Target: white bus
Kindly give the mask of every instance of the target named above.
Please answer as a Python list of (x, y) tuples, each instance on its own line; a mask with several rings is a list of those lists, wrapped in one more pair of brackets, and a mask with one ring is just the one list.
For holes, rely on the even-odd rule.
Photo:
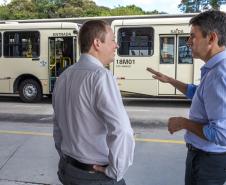
[(183, 82), (198, 84), (200, 80), (200, 67), (204, 63), (200, 60), (192, 58), (191, 50), (186, 43), (190, 34), (190, 30), (189, 21), (191, 17), (186, 17), (183, 16), (151, 18), (147, 19), (130, 19), (114, 20), (111, 25), (114, 31), (117, 42), (118, 42), (119, 48), (116, 53), (115, 61), (110, 67), (116, 77), (117, 77), (119, 86), (121, 91), (146, 95), (166, 97), (180, 97), (184, 96), (180, 92), (168, 84), (162, 83), (155, 79), (153, 79), (151, 74), (145, 70), (148, 66)]
[(44, 94), (51, 94), (55, 80), (64, 69), (76, 62), (78, 56), (77, 37), (79, 25), (75, 23), (49, 22), (47, 23), (15, 23), (11, 22), (11, 23), (0, 24), (0, 93), (19, 93), (21, 99), (25, 102), (36, 102), (40, 100)]
[[(111, 25), (118, 43), (119, 47), (116, 52), (115, 61), (110, 65), (110, 69), (117, 78), (119, 87), (122, 92), (132, 93), (138, 95), (145, 95), (157, 97), (185, 97), (181, 93), (171, 86), (160, 82), (152, 77), (150, 73), (146, 71), (147, 66), (159, 71), (184, 82), (198, 84), (200, 80), (200, 68), (203, 63), (201, 60), (193, 59), (190, 48), (186, 45), (190, 32), (189, 21), (193, 15), (189, 14), (184, 15), (178, 15), (140, 16), (140, 18), (122, 17), (125, 19), (114, 17), (112, 18)], [(25, 102), (36, 102), (40, 100), (43, 94), (46, 95), (51, 94), (56, 79), (65, 68), (77, 61), (79, 54), (79, 50), (77, 46), (77, 36), (79, 25), (75, 23), (69, 22), (60, 23), (54, 21), (74, 21), (71, 19), (53, 19), (51, 23), (41, 20), (34, 20), (33, 24), (29, 19), (26, 23), (10, 24), (1, 24), (0, 31), (1, 32), (0, 39), (1, 44), (0, 55), (0, 93), (19, 93), (21, 98)], [(81, 19), (83, 21), (96, 18)]]

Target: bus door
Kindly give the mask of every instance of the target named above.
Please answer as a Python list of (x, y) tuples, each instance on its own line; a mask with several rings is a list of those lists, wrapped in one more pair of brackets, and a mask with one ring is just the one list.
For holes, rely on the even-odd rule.
[(55, 81), (58, 76), (69, 66), (75, 63), (76, 61), (76, 38), (74, 37), (50, 37), (49, 40), (49, 64), (50, 84), (50, 91), (52, 92)]
[[(193, 68), (193, 62), (191, 50), (187, 45), (187, 41), (189, 37), (190, 36), (178, 35), (160, 35), (160, 45), (159, 70), (160, 72), (168, 75), (169, 76), (185, 83), (193, 83), (193, 77), (194, 73)], [(159, 82), (159, 94), (162, 95), (175, 95), (182, 94), (181, 92), (175, 89), (175, 88), (168, 84)]]

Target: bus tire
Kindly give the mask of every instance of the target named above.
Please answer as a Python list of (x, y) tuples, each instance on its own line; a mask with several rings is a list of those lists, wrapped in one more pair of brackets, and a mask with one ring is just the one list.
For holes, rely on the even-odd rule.
[(40, 85), (36, 80), (31, 79), (27, 79), (25, 80), (20, 83), (19, 90), (19, 94), (22, 101), (28, 103), (32, 103), (39, 102), (42, 98), (42, 91)]

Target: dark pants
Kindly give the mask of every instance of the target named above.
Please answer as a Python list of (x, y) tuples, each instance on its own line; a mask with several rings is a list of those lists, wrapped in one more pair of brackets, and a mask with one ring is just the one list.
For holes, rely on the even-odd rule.
[(108, 177), (103, 173), (97, 172), (93, 172), (93, 173), (79, 169), (66, 162), (62, 157), (59, 162), (58, 176), (63, 185), (126, 185), (124, 179), (123, 179), (118, 182), (115, 180)]
[(226, 180), (226, 154), (221, 154), (223, 155), (217, 154), (209, 154), (204, 152), (196, 151), (190, 151), (188, 150), (186, 162), (185, 183), (185, 185), (223, 185)]

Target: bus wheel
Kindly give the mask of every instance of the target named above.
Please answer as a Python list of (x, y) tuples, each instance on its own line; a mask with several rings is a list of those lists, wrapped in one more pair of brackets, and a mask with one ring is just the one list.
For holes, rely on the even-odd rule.
[(39, 84), (36, 80), (31, 79), (27, 79), (25, 80), (20, 83), (19, 90), (20, 97), (22, 101), (28, 103), (32, 103), (40, 101), (42, 97), (42, 93), (41, 88)]

